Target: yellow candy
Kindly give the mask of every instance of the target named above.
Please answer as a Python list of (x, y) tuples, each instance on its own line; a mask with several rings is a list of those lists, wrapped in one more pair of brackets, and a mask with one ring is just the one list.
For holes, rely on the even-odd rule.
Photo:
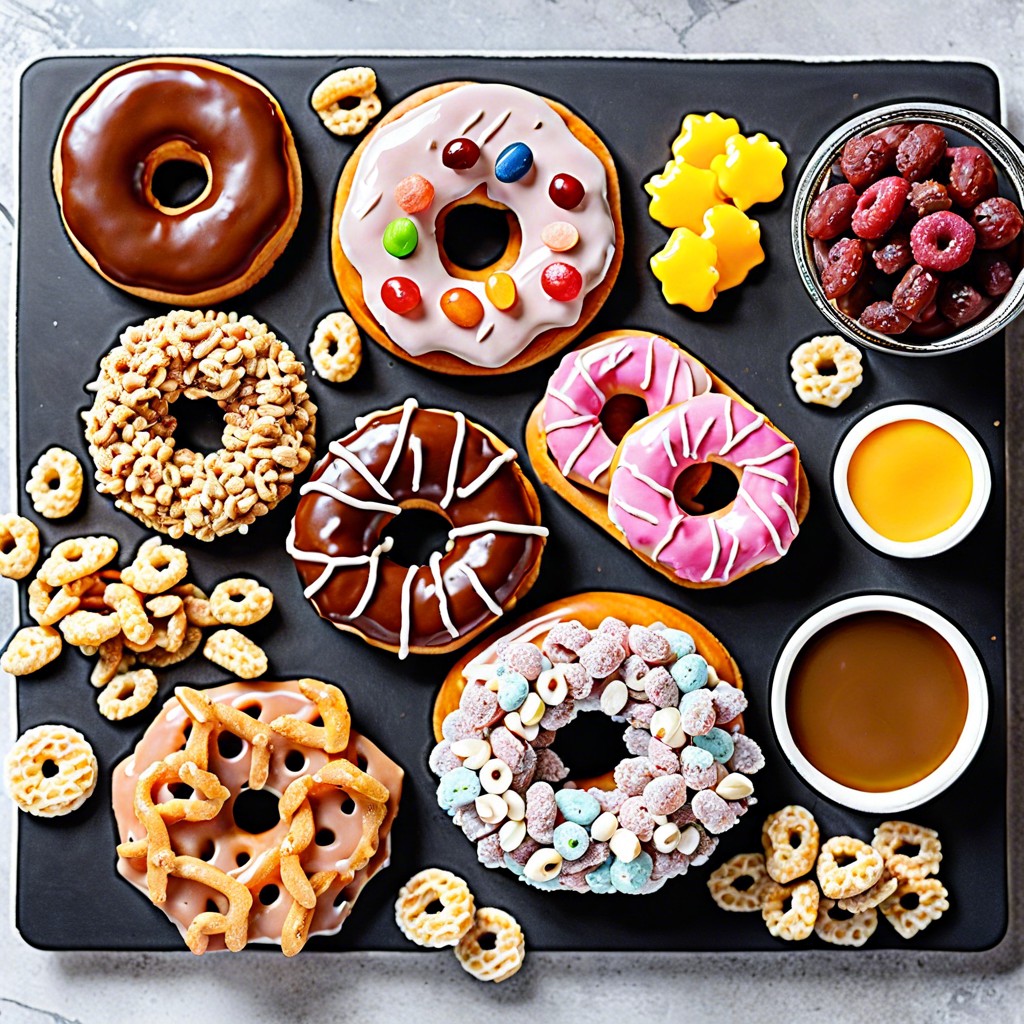
[(651, 217), (666, 227), (673, 228), (686, 227), (698, 235), (703, 229), (703, 218), (705, 211), (725, 198), (718, 186), (718, 179), (714, 172), (696, 167), (677, 159), (668, 163), (661, 174), (653, 176), (644, 188), (652, 197), (649, 207)]
[(664, 297), (671, 304), (685, 305), (697, 312), (704, 312), (710, 308), (714, 300), (720, 272), (716, 269), (718, 253), (715, 245), (689, 229), (681, 226), (673, 231), (664, 248), (651, 258), (650, 263), (654, 275), (661, 281)]
[(783, 190), (782, 171), (788, 160), (779, 143), (769, 140), (762, 132), (750, 137), (735, 134), (727, 140), (725, 153), (715, 157), (711, 162), (711, 169), (717, 176), (718, 186), (724, 194), (732, 199), (741, 211), (759, 202), (769, 202), (780, 196)]
[(691, 165), (699, 168), (708, 169), (714, 157), (725, 152), (727, 139), (731, 136), (739, 133), (739, 125), (735, 118), (722, 118), (717, 113), (711, 112), (703, 116), (692, 113), (684, 116), (680, 133), (672, 144), (673, 155)]
[(508, 310), (515, 304), (517, 296), (516, 284), (511, 276), (503, 272), (495, 272), (488, 277), (485, 286), (485, 290), (487, 297), (496, 308), (502, 311)]
[(721, 292), (741, 284), (752, 268), (764, 262), (765, 254), (759, 242), (760, 232), (759, 223), (734, 206), (723, 204), (709, 209), (704, 216), (704, 230), (701, 237), (713, 243), (717, 250), (716, 268), (720, 275), (716, 291)]

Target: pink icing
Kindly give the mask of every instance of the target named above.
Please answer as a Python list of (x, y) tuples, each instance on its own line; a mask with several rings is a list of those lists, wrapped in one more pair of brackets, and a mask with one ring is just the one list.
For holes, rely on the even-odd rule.
[(617, 394), (632, 394), (645, 400), (649, 415), (711, 390), (711, 380), (705, 368), (667, 339), (653, 334), (638, 334), (624, 337), (615, 337), (566, 355), (551, 379), (545, 397), (543, 420), (549, 450), (562, 473), (589, 488), (606, 493), (610, 482), (609, 470), (617, 447), (604, 430), (599, 417), (607, 401)]
[[(709, 393), (658, 413), (624, 440), (609, 491), (609, 516), (632, 547), (673, 571), (681, 580), (726, 583), (746, 571), (775, 560), (785, 554), (799, 530), (795, 509), (798, 488), (799, 457), (794, 445), (752, 410), (724, 395)], [(688, 466), (713, 459), (741, 470), (737, 495), (731, 506), (706, 516), (689, 515), (681, 509), (671, 493), (676, 480)], [(666, 456), (666, 438), (672, 458)]]
[[(342, 249), (362, 278), (364, 302), (391, 339), (413, 357), (441, 350), (480, 367), (498, 368), (510, 361), (546, 329), (572, 327), (579, 319), (585, 297), (605, 277), (615, 252), (615, 227), (607, 199), (607, 176), (603, 163), (572, 134), (561, 118), (541, 97), (522, 89), (498, 84), (471, 84), (454, 89), (421, 105), (375, 131), (364, 150), (338, 227)], [(519, 299), (509, 311), (499, 311), (486, 296), (484, 283), (449, 276), (439, 258), (434, 222), (440, 209), (467, 195), (484, 182), (489, 196), (515, 212), (522, 230), (522, 246), (515, 264), (506, 271), (514, 279)], [(471, 291), (483, 304), (484, 316), (477, 328), (456, 328), (439, 307), (441, 296), (454, 286)], [(541, 287), (541, 272), (555, 260), (573, 265), (583, 277), (583, 287), (576, 299), (565, 303), (548, 298)], [(432, 205), (422, 213), (406, 214), (398, 207), (392, 191), (402, 179), (415, 172), (427, 178), (436, 189)], [(381, 284), (393, 275), (414, 279), (423, 297), (420, 306), (408, 317), (390, 311), (381, 300)], [(523, 142), (533, 151), (534, 167), (518, 182), (502, 183), (492, 174), (496, 157), (513, 142)], [(407, 215), (420, 233), (416, 250), (405, 259), (394, 258), (383, 249), (382, 237), (388, 222)], [(548, 184), (557, 173), (569, 173), (581, 181), (587, 193), (574, 210), (559, 209), (548, 196)], [(441, 157), (446, 143), (465, 136), (480, 144), (481, 157), (472, 169), (457, 171), (444, 167)], [(541, 240), (542, 229), (554, 221), (567, 221), (579, 232), (580, 242), (568, 253), (552, 253)]]

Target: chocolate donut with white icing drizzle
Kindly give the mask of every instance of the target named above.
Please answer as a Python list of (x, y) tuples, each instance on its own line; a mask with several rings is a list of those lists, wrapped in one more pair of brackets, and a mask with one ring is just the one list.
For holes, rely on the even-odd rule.
[[(357, 633), (374, 646), (396, 651), (402, 659), (410, 653), (443, 653), (459, 648), (514, 606), (536, 580), (547, 532), (540, 524), (539, 503), (534, 489), (517, 464), (515, 452), (460, 412), (421, 408), (412, 397), (400, 407), (360, 417), (353, 432), (333, 443), (305, 486), (286, 543), (309, 598), (320, 615), (340, 629)], [(391, 558), (392, 540), (384, 531), (405, 509), (425, 509), (436, 512), (450, 523), (447, 545), (420, 565), (402, 565)]]

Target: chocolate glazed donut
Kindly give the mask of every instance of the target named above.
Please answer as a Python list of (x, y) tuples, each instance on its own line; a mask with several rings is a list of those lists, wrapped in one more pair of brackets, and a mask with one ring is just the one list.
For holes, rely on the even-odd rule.
[[(402, 659), (409, 653), (442, 653), (459, 648), (508, 610), (530, 589), (537, 575), (547, 532), (539, 523), (539, 504), (534, 489), (515, 462), (516, 454), (493, 435), (459, 413), (421, 408), (410, 398), (402, 407), (365, 416), (350, 435), (332, 445), (304, 487), (287, 542), (306, 591), (320, 615), (341, 629), (357, 633), (373, 645), (396, 651)], [(425, 566), (403, 566), (388, 557), (392, 539), (381, 535), (395, 517), (408, 508), (430, 509), (452, 524), (446, 549), (432, 553)]]
[[(187, 58), (159, 58), (130, 62), (106, 73), (75, 101), (61, 128), (53, 159), (54, 186), (65, 226), (80, 255), (110, 283), (149, 300), (192, 305), (212, 304), (242, 292), (266, 274), (291, 237), (301, 209), (301, 175), (293, 139), (279, 103), (259, 83), (223, 65)], [(198, 197), (180, 207), (166, 207), (153, 192), (153, 175), (168, 161), (194, 163), (204, 171), (208, 182)]]

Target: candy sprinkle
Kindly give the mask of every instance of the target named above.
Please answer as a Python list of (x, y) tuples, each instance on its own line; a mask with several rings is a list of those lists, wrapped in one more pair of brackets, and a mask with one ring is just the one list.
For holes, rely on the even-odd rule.
[(517, 291), (514, 279), (508, 273), (498, 271), (490, 275), (485, 283), (485, 291), (489, 300), (498, 310), (505, 311), (511, 309), (517, 299)]
[(502, 150), (495, 162), (494, 172), (497, 179), (504, 183), (513, 183), (523, 178), (532, 168), (534, 160), (532, 151), (525, 143), (516, 142), (509, 145)]
[(413, 220), (403, 217), (392, 220), (385, 229), (382, 240), (383, 246), (388, 253), (397, 258), (405, 258), (414, 252), (418, 243), (418, 232)]

